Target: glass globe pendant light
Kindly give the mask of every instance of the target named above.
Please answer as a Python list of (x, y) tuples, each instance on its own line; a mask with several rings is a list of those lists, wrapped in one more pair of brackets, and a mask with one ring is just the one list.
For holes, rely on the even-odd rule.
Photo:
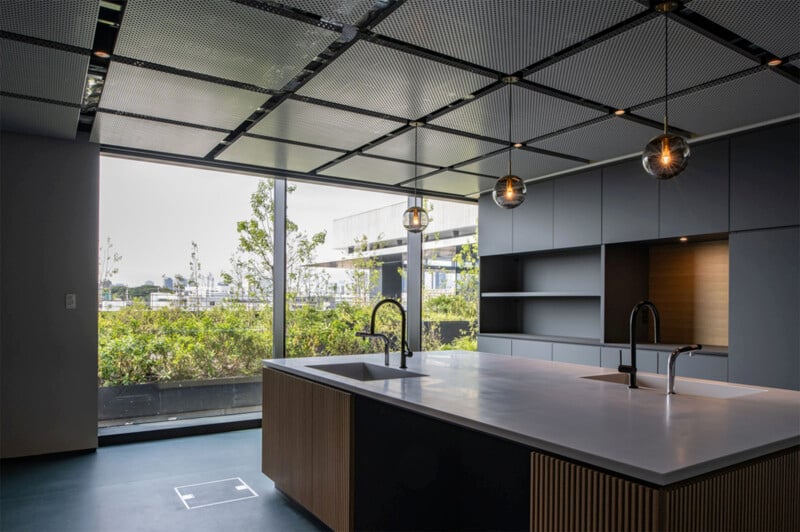
[(664, 133), (650, 140), (642, 154), (642, 163), (645, 170), (657, 179), (664, 180), (672, 178), (678, 175), (687, 167), (690, 155), (690, 149), (686, 139), (677, 135), (670, 134), (668, 130), (668, 13), (680, 5), (674, 1), (665, 1), (656, 5), (656, 9), (665, 14), (665, 98)]
[(526, 193), (526, 185), (522, 179), (512, 173), (512, 164), (511, 160), (512, 152), (512, 148), (517, 146), (512, 144), (512, 89), (511, 85), (520, 79), (515, 76), (507, 76), (502, 79), (508, 84), (509, 93), (508, 102), (508, 125), (509, 129), (508, 168), (508, 174), (499, 178), (494, 185), (493, 194), (493, 198), (496, 204), (501, 207), (507, 209), (512, 209), (520, 205), (524, 202)]
[(417, 196), (417, 178), (418, 174), (417, 167), (418, 135), (418, 131), (419, 127), (423, 126), (424, 122), (415, 121), (408, 124), (415, 128), (414, 147), (414, 205), (408, 208), (403, 214), (403, 224), (407, 231), (413, 233), (419, 233), (425, 230), (429, 223), (429, 217), (427, 212), (422, 206), (422, 198)]

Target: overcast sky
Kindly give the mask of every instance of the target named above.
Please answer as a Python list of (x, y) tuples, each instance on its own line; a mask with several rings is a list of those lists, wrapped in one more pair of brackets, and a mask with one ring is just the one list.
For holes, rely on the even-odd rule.
[[(162, 285), (162, 274), (172, 278), (177, 273), (188, 276), (192, 240), (198, 243), (203, 273), (212, 273), (218, 281), (220, 272), (229, 268), (229, 259), (237, 246), (236, 222), (250, 217), (249, 197), (257, 187), (258, 177), (102, 156), (100, 164), (100, 245), (105, 246), (107, 236), (111, 238), (114, 250), (124, 257), (117, 265), (120, 270), (111, 281), (134, 287), (149, 281)], [(303, 231), (310, 233), (330, 229), (332, 220), (365, 210), (365, 206), (376, 208), (403, 201), (405, 196), (298, 183), (297, 190), (290, 197), (290, 217)], [(327, 249), (322, 251), (329, 257), (333, 250)]]

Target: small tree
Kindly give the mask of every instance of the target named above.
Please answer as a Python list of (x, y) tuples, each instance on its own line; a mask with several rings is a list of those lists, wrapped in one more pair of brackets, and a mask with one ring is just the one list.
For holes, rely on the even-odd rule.
[(191, 241), (191, 249), (192, 249), (189, 262), (190, 274), (188, 285), (195, 288), (193, 310), (199, 310), (200, 306), (200, 299), (201, 283), (203, 282), (202, 269), (201, 263), (199, 257), (199, 249), (198, 245), (195, 241)]
[[(260, 296), (263, 301), (271, 301), (274, 273), (273, 254), (275, 242), (274, 227), (275, 212), (274, 193), (274, 182), (270, 180), (261, 180), (250, 199), (251, 217), (247, 220), (239, 221), (236, 228), (239, 236), (239, 244), (235, 263), (247, 281), (251, 291)], [(287, 292), (294, 294), (300, 293), (301, 287), (318, 284), (320, 273), (306, 266), (312, 262), (316, 249), (326, 241), (326, 232), (322, 231), (309, 236), (298, 228), (297, 224), (287, 219), (286, 224), (286, 252)], [(296, 187), (289, 186), (288, 193), (293, 193)], [(230, 278), (234, 278), (234, 274), (229, 274)]]
[(99, 301), (105, 300), (107, 295), (110, 300), (111, 293), (112, 277), (118, 273), (119, 269), (117, 265), (123, 258), (120, 254), (113, 250), (114, 246), (112, 242), (111, 237), (107, 237), (106, 246), (99, 246), (98, 261), (98, 267)]
[[(353, 253), (355, 257), (352, 261), (353, 267), (347, 271), (348, 281), (346, 285), (346, 289), (353, 297), (356, 302), (365, 305), (369, 303), (377, 288), (380, 277), (380, 270), (381, 262), (377, 257), (368, 255), (369, 248), (368, 237), (363, 234), (354, 240)], [(378, 235), (377, 241), (381, 240), (382, 235)]]

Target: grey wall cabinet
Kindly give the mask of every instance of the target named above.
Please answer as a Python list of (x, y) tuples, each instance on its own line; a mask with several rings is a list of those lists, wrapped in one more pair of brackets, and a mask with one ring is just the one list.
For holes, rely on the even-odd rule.
[(800, 227), (732, 233), (730, 237), (730, 287), (729, 348), (730, 380), (734, 382), (793, 389), (800, 389), (800, 295)]
[(526, 198), (522, 205), (513, 210), (513, 252), (519, 252), (553, 249), (553, 204), (554, 184), (553, 180), (540, 183), (536, 183), (528, 186)]
[(552, 352), (553, 346), (552, 342), (512, 339), (512, 356), (517, 357), (545, 360), (552, 360)]
[(491, 194), (484, 194), (479, 199), (479, 252), (481, 256), (501, 254), (512, 252), (512, 210), (504, 209), (498, 206), (494, 201)]
[(659, 227), (659, 183), (645, 172), (639, 159), (632, 160), (604, 168), (602, 172), (602, 238), (605, 243), (625, 242), (654, 239), (658, 237)]
[(796, 225), (800, 224), (800, 133), (797, 121), (793, 121), (786, 125), (736, 136), (731, 139), (730, 154), (730, 178), (731, 196), (730, 201), (731, 231)]
[(478, 351), (492, 353), (508, 355), (512, 355), (512, 339), (495, 337), (490, 337), (483, 335), (478, 335)]
[(601, 243), (601, 226), (602, 222), (601, 211), (601, 192), (602, 188), (601, 171), (598, 169), (566, 177), (556, 179), (554, 183), (554, 248), (563, 248), (595, 245)]
[(559, 362), (563, 362), (588, 365), (593, 366), (600, 366), (600, 354), (601, 348), (598, 346), (557, 343), (553, 343), (553, 360)]
[[(690, 356), (687, 354), (680, 354), (675, 363), (675, 375), (682, 377), (687, 377), (723, 381), (728, 381), (728, 358), (723, 356), (707, 355), (698, 355)], [(668, 364), (669, 352), (658, 352), (658, 363), (659, 373), (663, 374), (667, 374)], [(676, 392), (680, 394), (680, 386), (676, 383)]]
[(672, 237), (729, 232), (729, 141), (725, 139), (692, 147), (691, 159), (686, 170), (675, 178), (658, 182), (660, 188), (659, 237)]

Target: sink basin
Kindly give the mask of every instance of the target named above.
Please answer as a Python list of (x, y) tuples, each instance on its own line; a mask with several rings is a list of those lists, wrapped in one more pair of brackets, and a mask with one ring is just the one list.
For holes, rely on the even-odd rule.
[[(678, 378), (675, 383), (675, 393), (681, 395), (689, 395), (708, 398), (725, 399), (746, 396), (767, 391), (763, 389), (740, 385), (697, 380), (690, 380)], [(646, 374), (638, 373), (637, 378), (637, 385), (641, 388), (660, 391), (666, 394), (667, 379), (665, 375)], [(597, 375), (585, 376), (581, 378), (612, 383), (622, 384), (627, 386), (629, 382), (629, 375), (625, 373), (608, 373)]]
[(308, 365), (306, 367), (335, 374), (341, 376), (361, 381), (366, 381), (383, 380), (416, 377), (423, 377), (428, 375), (422, 374), (407, 370), (360, 362), (352, 363), (327, 364), (313, 365)]

